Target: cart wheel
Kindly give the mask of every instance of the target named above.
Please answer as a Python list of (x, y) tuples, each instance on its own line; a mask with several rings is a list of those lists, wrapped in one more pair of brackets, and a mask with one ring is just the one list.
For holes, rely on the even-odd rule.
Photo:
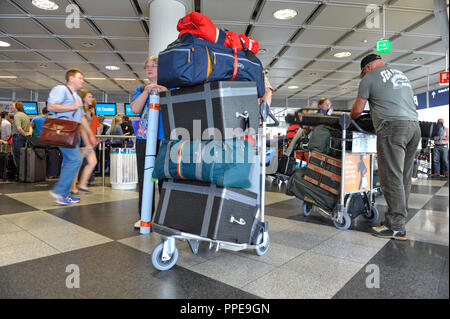
[[(267, 242), (265, 246), (258, 248), (255, 251), (258, 256), (262, 256), (263, 255), (267, 252), (270, 245), (270, 237), (268, 233), (267, 234)], [(263, 232), (261, 232), (258, 236), (256, 240), (256, 245), (258, 245), (263, 242)]]
[(164, 246), (163, 242), (162, 244), (161, 242), (154, 250), (152, 254), (152, 263), (155, 268), (161, 271), (169, 270), (171, 268), (176, 264), (178, 257), (178, 251), (176, 247), (175, 248), (173, 254), (169, 260), (165, 261), (162, 260), (162, 254)]
[(306, 217), (308, 217), (311, 213), (313, 206), (313, 204), (304, 201), (303, 204), (302, 208), (303, 212), (303, 215)]
[[(350, 227), (351, 223), (351, 217), (346, 213), (343, 214), (343, 219), (341, 223), (340, 223), (334, 219), (333, 218), (333, 222), (335, 226), (335, 227), (341, 230), (346, 230)], [(337, 214), (337, 213), (338, 212), (334, 213)], [(335, 216), (334, 214), (333, 217)]]
[(371, 210), (365, 216), (369, 222), (373, 223), (377, 221), (379, 217), (379, 214), (377, 209), (373, 206), (371, 206)]

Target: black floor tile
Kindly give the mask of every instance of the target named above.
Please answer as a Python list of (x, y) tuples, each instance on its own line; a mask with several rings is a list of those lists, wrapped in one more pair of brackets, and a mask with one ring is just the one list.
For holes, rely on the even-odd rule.
[(36, 211), (37, 209), (31, 206), (25, 204), (21, 202), (4, 195), (0, 195), (0, 215), (19, 213), (32, 211)]
[[(449, 251), (447, 246), (436, 245), (422, 242), (410, 241), (403, 242), (391, 240), (333, 297), (337, 299), (406, 299), (414, 298), (425, 299), (432, 299), (441, 298), (446, 294), (440, 290), (448, 289), (448, 271), (445, 277), (444, 268), (448, 266), (448, 259)], [(379, 288), (367, 288), (366, 281), (369, 275), (373, 274), (372, 270), (366, 273), (367, 265), (375, 265), (379, 267)]]
[(27, 192), (44, 191), (52, 189), (57, 180), (48, 180), (46, 181), (34, 183), (20, 183), (16, 182), (10, 183), (0, 183), (0, 193), (7, 194), (9, 194)]
[[(174, 266), (170, 271), (160, 272), (153, 268), (150, 255), (115, 242), (83, 249), (8, 266), (0, 267), (0, 298), (132, 298), (155, 299), (175, 298), (179, 299), (206, 298), (231, 298), (236, 299), (257, 297), (238, 289), (178, 266)], [(66, 271), (66, 267), (71, 264), (78, 265), (80, 272), (80, 288), (67, 289), (66, 280), (71, 273)]]
[(430, 199), (422, 209), (427, 210), (434, 210), (444, 212), (449, 212), (449, 197), (447, 196), (441, 196), (435, 195)]
[(135, 222), (139, 219), (138, 210), (138, 199), (132, 199), (126, 200), (88, 205), (65, 207), (45, 211), (51, 214), (107, 237), (116, 240), (127, 238), (138, 234), (134, 228)]

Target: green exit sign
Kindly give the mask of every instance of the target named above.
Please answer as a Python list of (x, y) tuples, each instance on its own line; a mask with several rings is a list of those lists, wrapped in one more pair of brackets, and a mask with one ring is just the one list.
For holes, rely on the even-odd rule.
[(377, 52), (381, 54), (385, 53), (389, 53), (391, 50), (391, 43), (389, 40), (385, 39), (383, 40), (381, 40), (377, 41)]

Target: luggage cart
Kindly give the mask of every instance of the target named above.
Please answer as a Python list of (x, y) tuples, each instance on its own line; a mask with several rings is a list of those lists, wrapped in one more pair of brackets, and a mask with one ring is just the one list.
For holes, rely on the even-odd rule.
[[(370, 171), (369, 169), (370, 178), (369, 189), (346, 192), (345, 189), (345, 178), (346, 156), (348, 154), (346, 150), (346, 143), (352, 141), (354, 144), (355, 140), (347, 137), (347, 128), (352, 124), (357, 130), (359, 132), (366, 135), (375, 135), (365, 131), (358, 126), (356, 122), (351, 119), (347, 114), (342, 114), (339, 119), (339, 123), (342, 130), (341, 147), (342, 151), (341, 160), (341, 178), (339, 198), (337, 203), (332, 211), (328, 211), (314, 204), (305, 197), (302, 207), (303, 216), (309, 216), (314, 206), (318, 208), (319, 212), (332, 220), (336, 228), (341, 230), (345, 230), (349, 228), (353, 219), (362, 214), (369, 222), (375, 223), (379, 219), (379, 214), (374, 205), (375, 203), (375, 198), (374, 194), (378, 191), (373, 186), (374, 157), (376, 153), (376, 150), (356, 152), (349, 152), (353, 155), (370, 155)], [(362, 196), (364, 203), (364, 207), (361, 212), (355, 214), (348, 211), (349, 206), (354, 196)]]
[[(256, 234), (252, 234), (251, 238), (256, 238), (254, 242), (246, 243), (237, 243), (218, 240), (214, 240), (210, 238), (184, 232), (161, 225), (153, 222), (152, 227), (153, 231), (163, 236), (162, 242), (155, 248), (152, 254), (152, 263), (155, 268), (161, 271), (168, 270), (176, 264), (178, 257), (178, 251), (176, 247), (176, 239), (187, 241), (193, 254), (197, 254), (200, 242), (205, 242), (209, 243), (209, 250), (215, 246), (215, 250), (224, 249), (235, 251), (247, 249), (253, 249), (258, 256), (264, 255), (268, 250), (270, 243), (270, 238), (268, 232), (268, 223), (264, 221), (265, 186), (266, 140), (265, 132), (267, 127), (274, 127), (279, 125), (279, 122), (271, 112), (265, 101), (259, 105), (259, 111), (262, 121), (262, 131), (258, 132), (256, 142), (256, 146), (255, 150), (260, 159), (259, 190), (259, 196), (258, 210), (256, 216), (260, 223), (261, 227), (255, 229)], [(267, 116), (273, 119), (274, 123), (270, 124), (266, 124)], [(243, 221), (235, 220), (238, 223)]]

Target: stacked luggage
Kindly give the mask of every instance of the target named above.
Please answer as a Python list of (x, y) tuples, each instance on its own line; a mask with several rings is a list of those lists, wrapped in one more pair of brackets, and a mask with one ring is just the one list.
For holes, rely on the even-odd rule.
[[(161, 93), (160, 104), (164, 125), (165, 139), (161, 144), (156, 160), (153, 178), (164, 179), (161, 195), (152, 225), (157, 230), (159, 225), (217, 240), (222, 240), (242, 244), (250, 244), (252, 236), (252, 229), (256, 229), (256, 215), (258, 210), (259, 182), (259, 157), (255, 155), (255, 148), (243, 137), (252, 132), (256, 132), (258, 124), (256, 87), (250, 82), (215, 82)], [(236, 115), (237, 113), (248, 114), (247, 119)], [(231, 129), (237, 135), (231, 136), (227, 129)]]
[(158, 84), (175, 89), (161, 93), (159, 104), (164, 126), (164, 139), (160, 145), (153, 172), (153, 178), (163, 180), (158, 206), (152, 219), (152, 230), (167, 237), (156, 247), (152, 255), (153, 266), (160, 270), (170, 269), (176, 262), (178, 255), (174, 239), (187, 239), (193, 253), (197, 253), (199, 241), (205, 241), (223, 248), (237, 250), (252, 248), (262, 255), (266, 252), (269, 245), (267, 224), (261, 218), (263, 212), (260, 175), (262, 155), (258, 135), (260, 109), (258, 103), (258, 97), (262, 97), (265, 91), (263, 67), (255, 55), (258, 50), (257, 42), (242, 35), (238, 36), (231, 31), (217, 29), (209, 18), (193, 11), (178, 22), (179, 38), (158, 55)]

